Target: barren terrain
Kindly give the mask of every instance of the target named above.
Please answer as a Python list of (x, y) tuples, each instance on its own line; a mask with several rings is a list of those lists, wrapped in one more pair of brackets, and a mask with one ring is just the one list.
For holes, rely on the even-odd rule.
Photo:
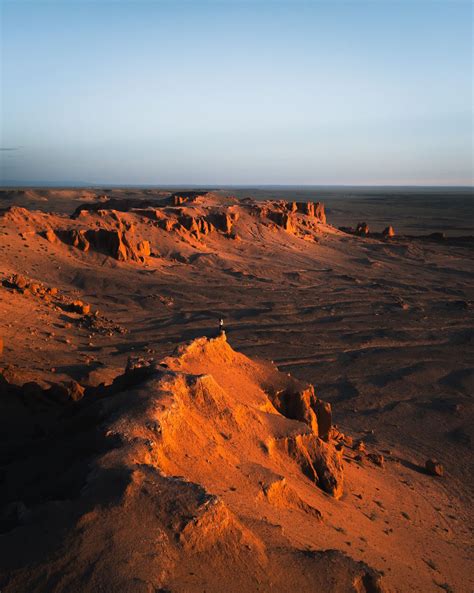
[[(471, 593), (473, 589), (472, 535), (473, 247), (472, 236), (398, 234), (397, 221), (389, 219), (369, 233), (337, 230), (322, 204), (312, 202), (239, 200), (225, 193), (107, 190), (4, 190), (0, 196), (0, 383), (1, 400), (0, 589), (4, 592), (153, 592), (286, 591)], [(395, 236), (381, 233), (388, 224), (395, 226)], [(222, 317), (226, 334), (218, 332)]]

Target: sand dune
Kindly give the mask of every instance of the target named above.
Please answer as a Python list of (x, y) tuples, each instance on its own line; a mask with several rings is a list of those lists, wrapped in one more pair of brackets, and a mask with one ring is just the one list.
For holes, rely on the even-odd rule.
[[(0, 588), (4, 591), (173, 591), (240, 591), (471, 592), (472, 463), (472, 240), (398, 235), (396, 221), (394, 238), (371, 232), (363, 237), (333, 228), (322, 205), (288, 201), (241, 201), (221, 193), (140, 191), (58, 193), (32, 190), (33, 194), (14, 196), (0, 215), (0, 294), (2, 463)], [(443, 476), (431, 475), (424, 463), (431, 458), (442, 466)], [(32, 211), (38, 197), (48, 200), (49, 206)], [(225, 336), (218, 333), (218, 318), (224, 318)]]

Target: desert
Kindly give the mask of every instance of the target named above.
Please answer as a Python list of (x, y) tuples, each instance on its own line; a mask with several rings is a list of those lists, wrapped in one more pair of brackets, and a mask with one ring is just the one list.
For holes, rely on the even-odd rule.
[(357, 202), (311, 192), (137, 188), (3, 188), (0, 193), (0, 396), (1, 413), (0, 588), (3, 593), (44, 592), (216, 593), (226, 591), (368, 593), (469, 593), (473, 590), (472, 515), (473, 266), (472, 197), (462, 193), (444, 204), (444, 217), (424, 226), (417, 216), (416, 201), (395, 199), (398, 210), (366, 197)]

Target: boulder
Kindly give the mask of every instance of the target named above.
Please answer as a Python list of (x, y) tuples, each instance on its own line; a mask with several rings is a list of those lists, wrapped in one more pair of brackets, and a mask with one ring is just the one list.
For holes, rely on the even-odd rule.
[(395, 236), (395, 232), (392, 226), (389, 225), (383, 230), (382, 235), (385, 238), (391, 238)]
[(86, 315), (90, 314), (91, 308), (90, 304), (83, 303), (82, 301), (78, 300), (71, 302), (70, 309), (71, 311), (77, 313), (84, 315)]
[(34, 294), (44, 294), (45, 290), (43, 286), (39, 283), (33, 282), (31, 282), (28, 287), (29, 291)]
[(428, 474), (432, 475), (433, 476), (443, 476), (444, 474), (444, 467), (439, 462), (434, 459), (428, 459), (425, 463), (425, 468)]
[(359, 222), (356, 228), (355, 233), (360, 236), (367, 236), (369, 233), (369, 227), (367, 223), (365, 222)]
[(72, 401), (79, 401), (84, 395), (85, 390), (80, 384), (73, 380), (67, 384), (68, 395), (69, 397)]
[(16, 289), (21, 291), (25, 291), (28, 286), (28, 282), (26, 278), (20, 274), (16, 274), (11, 278), (10, 282), (11, 286)]
[(76, 402), (80, 400), (84, 395), (84, 388), (74, 380), (72, 380), (68, 383), (64, 384), (53, 384), (46, 392), (47, 395), (56, 401), (62, 403), (66, 403), (71, 401)]

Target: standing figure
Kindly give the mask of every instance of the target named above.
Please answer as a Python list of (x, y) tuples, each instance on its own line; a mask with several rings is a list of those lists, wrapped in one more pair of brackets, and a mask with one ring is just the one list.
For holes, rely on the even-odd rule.
[(221, 317), (219, 320), (219, 332), (221, 335), (225, 333), (224, 326), (224, 321)]

